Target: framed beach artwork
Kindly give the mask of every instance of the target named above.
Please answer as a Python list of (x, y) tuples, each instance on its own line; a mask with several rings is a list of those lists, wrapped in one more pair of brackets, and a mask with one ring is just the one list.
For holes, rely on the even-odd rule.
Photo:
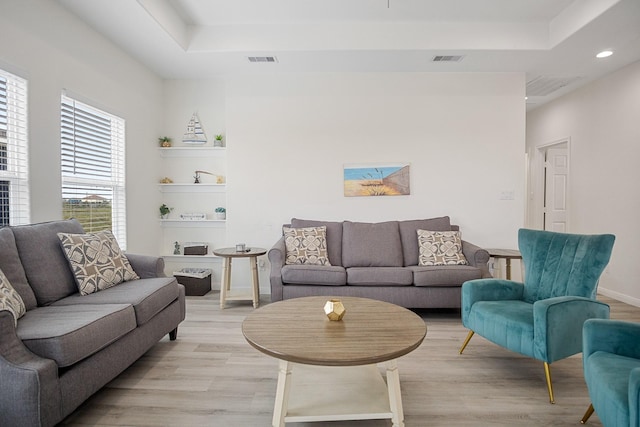
[(348, 164), (344, 165), (344, 196), (346, 197), (410, 195), (410, 163), (376, 163), (374, 164)]

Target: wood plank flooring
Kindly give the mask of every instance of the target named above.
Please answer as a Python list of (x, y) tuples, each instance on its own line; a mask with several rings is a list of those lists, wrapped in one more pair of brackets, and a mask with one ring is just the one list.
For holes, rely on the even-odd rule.
[[(187, 297), (187, 318), (180, 326), (177, 340), (172, 342), (166, 337), (133, 365), (91, 398), (60, 424), (67, 426), (189, 426), (255, 427), (270, 426), (276, 387), (278, 362), (252, 348), (243, 338), (240, 327), (245, 316), (253, 310), (250, 303), (228, 303), (226, 310), (219, 309), (219, 292), (211, 292), (203, 297)], [(398, 360), (406, 427), (433, 426), (576, 426), (590, 402), (583, 377), (581, 355), (577, 355), (551, 365), (556, 404), (549, 404), (542, 363), (505, 350), (478, 336), (473, 338), (462, 356), (457, 352), (467, 332), (461, 324), (459, 310), (418, 310), (428, 326), (427, 336), (420, 348)], [(611, 304), (611, 318), (640, 322), (640, 309), (602, 296), (601, 301)], [(352, 422), (292, 423), (287, 427), (367, 427), (390, 426), (390, 420)], [(598, 417), (594, 414), (586, 426), (602, 427)], [(262, 296), (262, 304), (268, 303), (268, 296)]]

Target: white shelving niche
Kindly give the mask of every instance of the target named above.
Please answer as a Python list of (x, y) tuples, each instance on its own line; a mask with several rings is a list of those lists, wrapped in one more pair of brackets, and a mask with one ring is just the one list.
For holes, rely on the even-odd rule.
[[(220, 259), (212, 254), (213, 249), (224, 245), (226, 241), (226, 220), (217, 219), (215, 213), (216, 207), (226, 207), (226, 147), (198, 146), (158, 147), (162, 163), (162, 171), (158, 181), (158, 190), (162, 193), (161, 202), (173, 209), (167, 219), (159, 219), (162, 233), (162, 247), (160, 251), (165, 260), (165, 272), (168, 276), (185, 267), (211, 268), (213, 272), (212, 281), (213, 289), (219, 282), (222, 266)], [(208, 255), (183, 255), (186, 242), (201, 242), (208, 245)], [(206, 220), (185, 219), (188, 214), (206, 214)], [(175, 242), (180, 244), (180, 255), (174, 254)], [(160, 183), (164, 177), (171, 179), (172, 183)], [(196, 171), (204, 171), (199, 173), (199, 183), (195, 183)]]

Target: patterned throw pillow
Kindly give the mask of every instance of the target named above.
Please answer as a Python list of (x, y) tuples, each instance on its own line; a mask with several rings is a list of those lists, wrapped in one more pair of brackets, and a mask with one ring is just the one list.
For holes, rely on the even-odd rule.
[(15, 325), (17, 326), (17, 320), (26, 313), (26, 308), (22, 299), (18, 293), (11, 285), (4, 273), (0, 269), (0, 310), (7, 310), (12, 313), (15, 321)]
[(328, 258), (326, 236), (326, 226), (318, 227), (296, 228), (282, 227), (285, 239), (286, 253), (285, 264), (291, 265), (293, 264), (318, 265), (331, 266)]
[(462, 251), (462, 243), (459, 231), (439, 231), (417, 230), (419, 247), (419, 265), (424, 266), (449, 265), (467, 265), (468, 263)]
[(74, 274), (80, 293), (86, 295), (106, 289), (125, 281), (139, 279), (139, 276), (135, 273), (128, 260), (120, 248), (111, 231), (101, 231), (96, 233), (84, 234), (58, 233), (64, 251)]

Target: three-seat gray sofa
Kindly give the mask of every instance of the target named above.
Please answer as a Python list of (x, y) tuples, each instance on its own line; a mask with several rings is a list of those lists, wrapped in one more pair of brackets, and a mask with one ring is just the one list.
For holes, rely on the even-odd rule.
[(488, 267), (489, 255), (487, 251), (466, 241), (462, 240), (462, 251), (469, 265), (450, 265), (420, 266), (417, 230), (444, 231), (459, 231), (459, 226), (451, 224), (448, 216), (438, 218), (370, 223), (343, 221), (339, 222), (293, 219), (285, 226), (296, 228), (326, 226), (326, 243), (330, 266), (318, 265), (286, 265), (285, 237), (280, 238), (267, 254), (271, 264), (270, 280), (272, 301), (307, 296), (347, 296), (366, 297), (385, 301), (409, 308), (460, 308), (461, 286), (467, 280), (491, 277)]
[(178, 325), (185, 317), (185, 289), (172, 277), (165, 277), (163, 258), (127, 254), (127, 258), (140, 279), (129, 281), (101, 291), (84, 296), (80, 295), (71, 269), (62, 249), (57, 233), (83, 233), (82, 225), (73, 220), (0, 228), (0, 268), (25, 303), (27, 313), (14, 324), (14, 316), (8, 311), (0, 311), (0, 426), (51, 426), (61, 421), (89, 397), (123, 371), (166, 335), (175, 340)]

